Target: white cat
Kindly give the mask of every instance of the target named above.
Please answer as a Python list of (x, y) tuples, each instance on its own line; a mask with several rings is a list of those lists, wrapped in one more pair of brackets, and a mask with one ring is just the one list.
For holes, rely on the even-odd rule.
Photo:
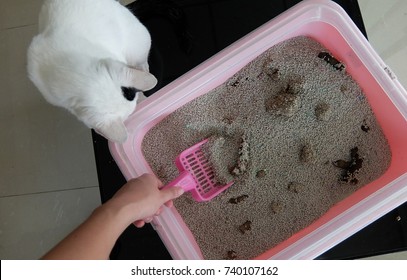
[(151, 44), (151, 38), (147, 30), (131, 12), (114, 0), (45, 0), (39, 18), (39, 35), (34, 37), (28, 50), (28, 73), (30, 78), (49, 103), (68, 109), (89, 127), (94, 129), (108, 139), (117, 142), (124, 142), (127, 138), (127, 133), (124, 122), (135, 109), (138, 97), (143, 91), (153, 88), (157, 82), (156, 78), (150, 73), (147, 59)]

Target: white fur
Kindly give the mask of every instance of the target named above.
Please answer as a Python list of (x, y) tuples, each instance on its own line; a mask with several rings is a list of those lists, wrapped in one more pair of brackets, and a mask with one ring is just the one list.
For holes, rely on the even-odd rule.
[(34, 37), (28, 51), (28, 73), (30, 78), (48, 102), (54, 105), (66, 108), (75, 115), (89, 127), (94, 129), (110, 140), (117, 142), (124, 142), (127, 137), (127, 133), (124, 122), (134, 110), (137, 102), (137, 97), (132, 101), (128, 101), (122, 94), (121, 87), (133, 87), (143, 91), (153, 88), (157, 82), (156, 78), (148, 72), (149, 68), (147, 60), (151, 44), (151, 38), (146, 28), (124, 7), (114, 0), (46, 0), (40, 13), (39, 24), (39, 35)]

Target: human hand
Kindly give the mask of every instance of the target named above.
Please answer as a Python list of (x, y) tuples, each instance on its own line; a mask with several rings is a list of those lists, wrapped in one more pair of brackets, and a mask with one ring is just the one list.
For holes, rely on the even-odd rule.
[(158, 215), (162, 212), (163, 206), (172, 207), (172, 200), (182, 195), (184, 191), (181, 187), (174, 187), (163, 190), (159, 189), (163, 185), (159, 179), (153, 175), (149, 174), (145, 174), (137, 178), (132, 179), (125, 184), (121, 188), (106, 205), (120, 212), (118, 216), (122, 220), (126, 227), (133, 222), (136, 227), (142, 227), (144, 224), (152, 221), (153, 217)]

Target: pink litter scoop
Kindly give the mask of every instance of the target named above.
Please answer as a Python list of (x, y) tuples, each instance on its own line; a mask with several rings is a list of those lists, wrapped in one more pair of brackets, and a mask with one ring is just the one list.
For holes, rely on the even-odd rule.
[(225, 190), (233, 184), (233, 181), (223, 186), (218, 184), (214, 180), (215, 176), (209, 161), (201, 150), (201, 146), (208, 142), (208, 138), (183, 151), (176, 159), (175, 163), (181, 174), (175, 179), (166, 185), (164, 188), (175, 186), (180, 186), (186, 191), (190, 191), (194, 199), (199, 202), (210, 200)]

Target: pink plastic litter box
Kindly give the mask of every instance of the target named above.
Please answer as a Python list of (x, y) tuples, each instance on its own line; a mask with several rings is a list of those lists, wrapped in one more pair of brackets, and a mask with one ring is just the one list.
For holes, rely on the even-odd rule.
[[(256, 258), (261, 259), (313, 259), (331, 248), (407, 200), (407, 94), (387, 65), (380, 58), (341, 7), (331, 1), (325, 0), (310, 0), (302, 2), (254, 31), (165, 87), (141, 103), (126, 123), (129, 134), (128, 140), (123, 144), (109, 143), (110, 150), (120, 169), (127, 179), (133, 178), (151, 170), (142, 153), (141, 144), (146, 133), (164, 118), (188, 102), (208, 92), (221, 84), (252, 60), (275, 44), (290, 38), (301, 35), (309, 36), (323, 44), (334, 56), (347, 65), (347, 72), (359, 83), (365, 94), (389, 143), (392, 153), (392, 160), (389, 168), (383, 176), (362, 188), (334, 206), (324, 215), (308, 227), (298, 232), (274, 248), (264, 248), (264, 253)], [(153, 225), (170, 253), (174, 259), (203, 259), (201, 251), (190, 231), (175, 208), (167, 209), (159, 217), (154, 218)]]

